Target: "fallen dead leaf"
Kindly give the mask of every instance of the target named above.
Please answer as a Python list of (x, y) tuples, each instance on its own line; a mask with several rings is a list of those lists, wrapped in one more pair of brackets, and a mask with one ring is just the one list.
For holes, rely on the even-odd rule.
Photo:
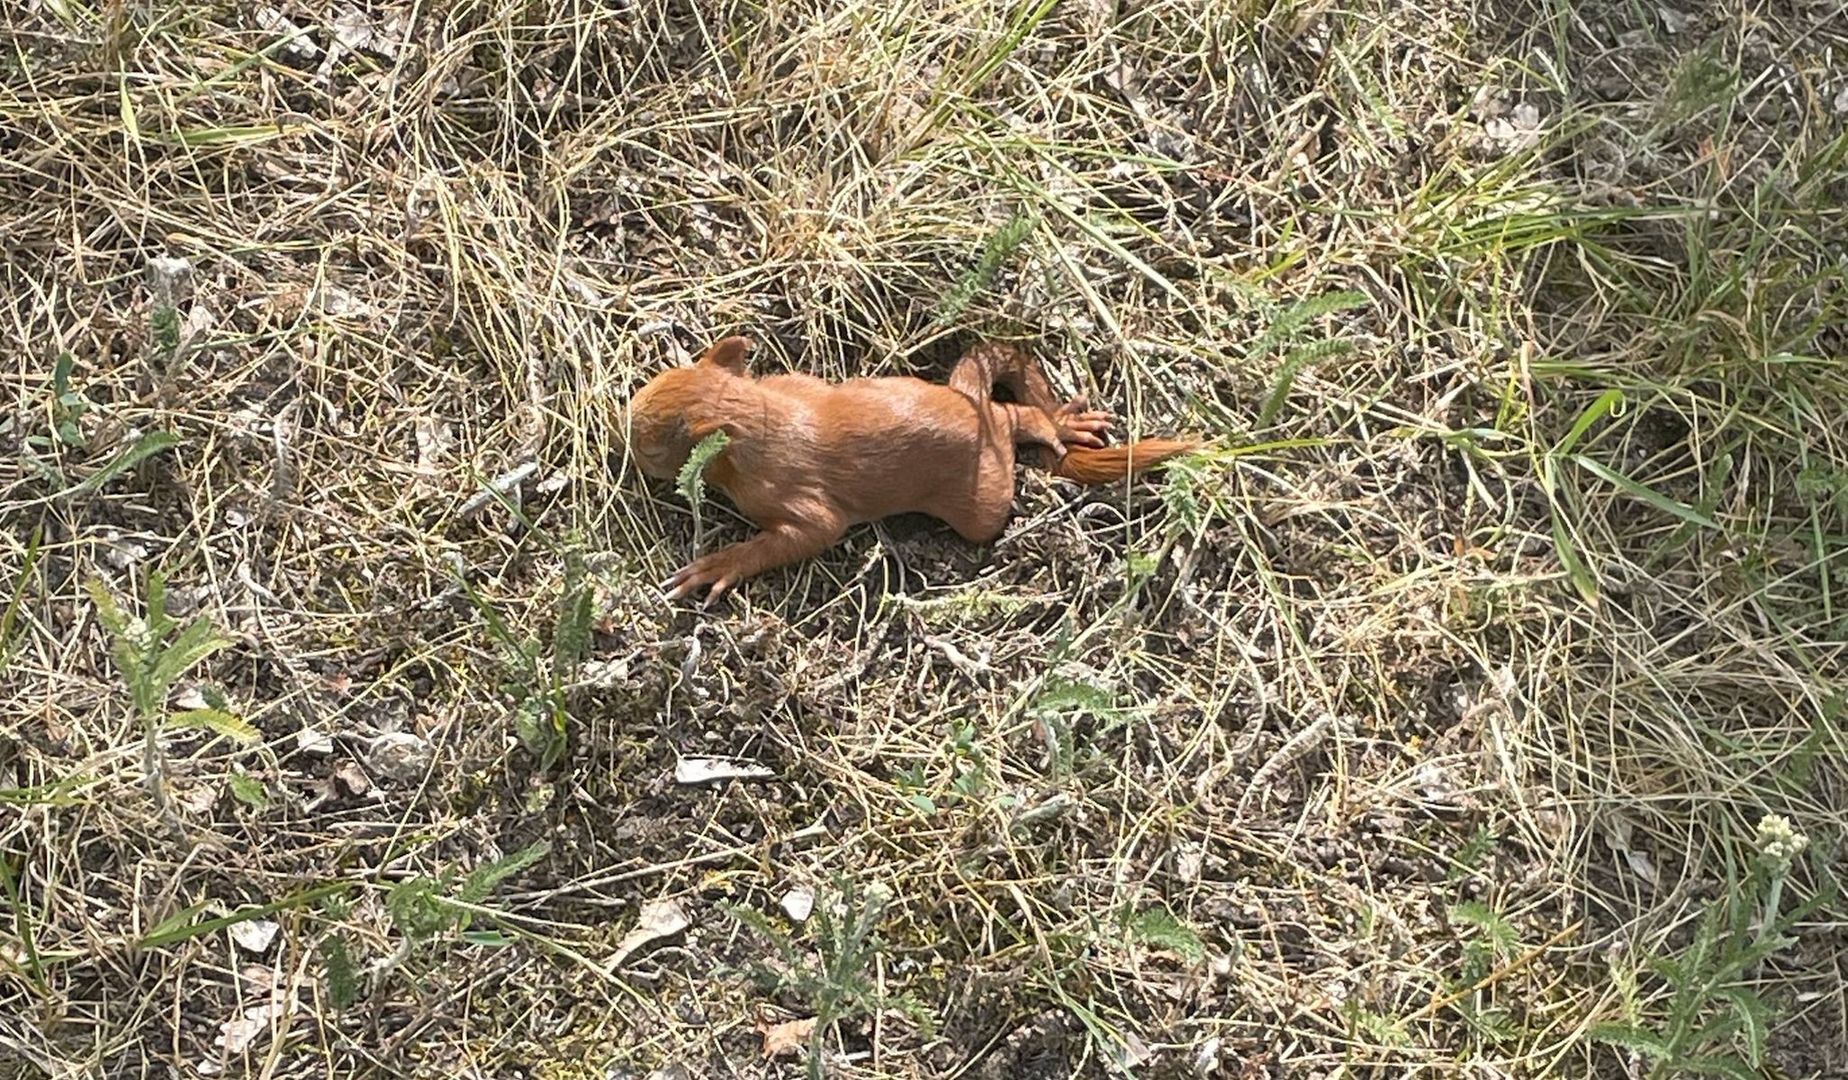
[(1657, 872), (1649, 855), (1631, 844), (1634, 828), (1628, 820), (1620, 816), (1611, 816), (1605, 823), (1605, 840), (1625, 861), (1633, 873), (1652, 886), (1657, 883)]
[(214, 1044), (233, 1056), (244, 1053), (260, 1035), (269, 1029), (275, 1020), (282, 1017), (288, 1011), (282, 1003), (274, 1001), (245, 1009), (242, 1014), (220, 1024), (220, 1034)]
[(202, 816), (211, 812), (218, 800), (218, 790), (213, 786), (201, 783), (192, 785), (176, 792), (175, 800), (193, 815)]
[(414, 431), (417, 450), (417, 461), (415, 479), (419, 486), (427, 489), (432, 486), (431, 481), (442, 476), (444, 463), (455, 442), (451, 426), (433, 417), (420, 417), (415, 422)]
[(369, 778), (356, 762), (345, 761), (335, 769), (333, 776), (346, 791), (355, 797), (363, 797), (370, 791), (372, 786)]
[[(580, 669), (580, 675), (586, 685), (607, 689), (617, 686), (630, 676), (630, 667), (628, 658), (615, 658), (606, 660), (594, 660), (584, 663)], [(606, 616), (599, 626), (601, 632), (611, 632), (601, 628), (606, 625), (614, 629), (614, 616)]]
[(233, 924), (229, 929), (229, 934), (237, 945), (248, 952), (259, 953), (266, 951), (275, 938), (279, 930), (279, 925), (274, 921), (258, 919), (253, 919)]
[(330, 25), (335, 39), (344, 47), (350, 51), (358, 51), (371, 48), (374, 41), (374, 30), (370, 17), (364, 12), (354, 9), (350, 9), (333, 18)]
[(202, 305), (194, 304), (182, 321), (180, 332), (182, 343), (190, 343), (198, 340), (215, 325), (215, 319), (211, 312)]
[(676, 899), (649, 901), (641, 909), (636, 927), (621, 939), (607, 968), (612, 972), (638, 949), (656, 940), (670, 936), (684, 930), (690, 923), (684, 909)]
[(246, 1051), (250, 1045), (267, 1027), (267, 1018), (239, 1017), (221, 1023), (217, 1045), (233, 1054), (240, 1054)]
[(800, 1050), (810, 1038), (816, 1025), (816, 1018), (808, 1017), (772, 1024), (759, 1021), (756, 1028), (763, 1037), (763, 1057), (770, 1059), (794, 1053)]
[(1199, 1077), (1209, 1077), (1219, 1070), (1221, 1041), (1218, 1036), (1209, 1039), (1197, 1049), (1193, 1059), (1193, 1071)]
[(320, 49), (307, 33), (275, 7), (265, 6), (257, 10), (256, 21), (260, 28), (282, 36), (285, 42), (284, 50), (302, 57), (312, 57), (319, 54)]

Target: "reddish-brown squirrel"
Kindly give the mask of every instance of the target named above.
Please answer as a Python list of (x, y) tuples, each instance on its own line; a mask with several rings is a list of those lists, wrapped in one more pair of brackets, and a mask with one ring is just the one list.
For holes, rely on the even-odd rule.
[[(1112, 484), (1202, 444), (1193, 440), (1145, 440), (1104, 448), (1111, 419), (1079, 398), (1058, 405), (1037, 361), (1001, 343), (980, 344), (961, 357), (945, 386), (910, 377), (859, 378), (835, 385), (801, 373), (754, 378), (745, 371), (752, 340), (734, 335), (712, 344), (692, 366), (665, 371), (642, 388), (630, 403), (628, 447), (642, 474), (672, 480), (701, 440), (722, 429), (729, 441), (705, 468), (704, 477), (762, 530), (757, 535), (695, 559), (665, 583), (672, 599), (709, 587), (707, 605), (747, 578), (819, 553), (839, 541), (849, 526), (914, 511), (937, 517), (973, 543), (991, 543), (1003, 532), (1014, 498), (1016, 447), (1054, 474), (1087, 485)], [(995, 385), (1006, 386), (1016, 401), (995, 401)]]

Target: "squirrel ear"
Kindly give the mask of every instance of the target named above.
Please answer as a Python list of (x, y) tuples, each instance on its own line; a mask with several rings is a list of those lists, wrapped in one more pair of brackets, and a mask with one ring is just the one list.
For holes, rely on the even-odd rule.
[(720, 367), (737, 374), (744, 374), (748, 355), (755, 347), (754, 341), (748, 337), (734, 335), (723, 339), (711, 345), (696, 361), (696, 365), (710, 365)]

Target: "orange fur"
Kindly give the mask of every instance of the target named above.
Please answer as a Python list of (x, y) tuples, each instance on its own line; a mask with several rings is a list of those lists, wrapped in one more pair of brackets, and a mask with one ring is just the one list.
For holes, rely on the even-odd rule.
[[(645, 476), (673, 479), (697, 443), (716, 430), (725, 430), (729, 444), (708, 466), (704, 477), (762, 530), (756, 536), (695, 559), (669, 579), (670, 596), (678, 598), (709, 586), (708, 604), (750, 576), (818, 553), (838, 541), (849, 526), (900, 513), (919, 512), (938, 517), (971, 542), (988, 543), (1001, 535), (1012, 507), (1017, 447), (1055, 474), (1088, 485), (1117, 483), (1200, 443), (1158, 439), (1105, 449), (1102, 438), (1110, 419), (1078, 399), (1057, 405), (1039, 364), (1018, 350), (994, 343), (975, 347), (958, 362), (946, 386), (908, 377), (862, 378), (833, 385), (799, 373), (755, 378), (745, 372), (751, 339), (734, 336), (713, 343), (692, 366), (663, 372), (637, 392), (629, 407), (629, 453)], [(995, 401), (994, 386), (1006, 386), (1016, 401)]]
[(1123, 482), (1127, 478), (1173, 457), (1200, 448), (1203, 443), (1193, 440), (1150, 439), (1137, 441), (1126, 445), (1101, 449), (1070, 448), (1051, 471), (1056, 475), (1085, 485), (1094, 486)]

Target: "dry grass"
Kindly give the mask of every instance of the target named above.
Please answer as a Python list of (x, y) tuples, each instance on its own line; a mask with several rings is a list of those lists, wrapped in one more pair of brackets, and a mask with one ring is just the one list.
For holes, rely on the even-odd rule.
[[(1848, 807), (1842, 726), (1848, 524), (1844, 260), (1848, 20), (1829, 2), (1703, 7), (1469, 0), (816, 3), (742, 0), (280, 4), (286, 24), (247, 4), (23, 0), (0, 17), (0, 319), (9, 335), (0, 441), (0, 1076), (258, 1075), (707, 1076), (799, 1074), (800, 1056), (763, 1062), (758, 1025), (811, 1017), (831, 1074), (898, 1077), (1159, 1076), (1665, 1076), (1704, 1071), (1820, 1077), (1848, 1071), (1845, 915), (1829, 874)], [(1031, 340), (1055, 373), (1147, 432), (1211, 431), (1223, 449), (1135, 491), (1084, 494), (1030, 475), (1010, 534), (986, 551), (909, 520), (858, 531), (827, 557), (753, 582), (716, 614), (670, 609), (652, 586), (694, 552), (692, 515), (614, 457), (620, 403), (648, 374), (733, 329), (757, 335), (765, 368), (941, 375), (977, 333)], [(196, 648), (117, 647), (87, 582), (144, 617), (152, 570)], [(678, 760), (712, 753), (754, 759), (774, 778), (712, 787), (674, 783)], [(1783, 873), (1765, 818), (1779, 814), (1810, 842)], [(691, 926), (630, 949), (666, 900)], [(164, 308), (154, 259), (191, 266)], [(778, 900), (806, 886), (818, 913), (795, 925)], [(701, 545), (744, 527), (709, 506)]]

